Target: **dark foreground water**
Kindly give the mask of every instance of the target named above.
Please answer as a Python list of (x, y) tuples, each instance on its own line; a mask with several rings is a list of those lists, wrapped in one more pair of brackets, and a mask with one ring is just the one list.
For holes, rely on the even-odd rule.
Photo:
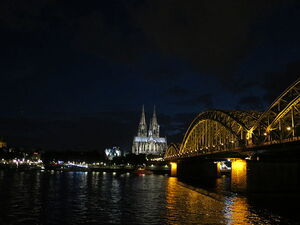
[(13, 224), (31, 225), (40, 224), (57, 224), (61, 225), (92, 224), (184, 224), (288, 224), (296, 224), (298, 221), (293, 221), (258, 206), (250, 205), (247, 198), (232, 194), (222, 199), (215, 199), (185, 186), (175, 178), (162, 175), (151, 175), (123, 174), (96, 172), (78, 172), (4, 171), (0, 171), (0, 224), (8, 225)]

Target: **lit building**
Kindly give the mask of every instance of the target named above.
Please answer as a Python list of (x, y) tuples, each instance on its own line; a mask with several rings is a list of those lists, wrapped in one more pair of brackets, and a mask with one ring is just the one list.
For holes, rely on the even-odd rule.
[(33, 161), (37, 161), (41, 160), (41, 154), (38, 152), (33, 152), (31, 156), (31, 160)]
[(1, 137), (0, 142), (0, 148), (3, 148), (7, 147), (7, 144)]
[(111, 160), (115, 157), (120, 157), (121, 155), (121, 151), (118, 147), (115, 147), (111, 148), (105, 149), (105, 154), (108, 159)]
[(158, 155), (163, 154), (167, 147), (167, 143), (166, 138), (160, 137), (159, 136), (159, 130), (160, 128), (157, 121), (156, 112), (154, 107), (154, 109), (152, 118), (149, 125), (149, 130), (147, 130), (146, 118), (145, 117), (144, 107), (143, 105), (142, 112), (142, 113), (138, 129), (138, 133), (137, 136), (135, 136), (133, 140), (132, 151), (133, 154), (149, 154)]

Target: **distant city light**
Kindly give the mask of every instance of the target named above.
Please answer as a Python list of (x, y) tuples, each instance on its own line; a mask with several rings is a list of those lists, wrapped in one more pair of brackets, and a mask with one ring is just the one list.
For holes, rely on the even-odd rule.
[(107, 158), (110, 160), (111, 160), (116, 157), (120, 157), (121, 155), (121, 149), (120, 151), (119, 147), (112, 147), (114, 148), (109, 148), (105, 149), (105, 153)]

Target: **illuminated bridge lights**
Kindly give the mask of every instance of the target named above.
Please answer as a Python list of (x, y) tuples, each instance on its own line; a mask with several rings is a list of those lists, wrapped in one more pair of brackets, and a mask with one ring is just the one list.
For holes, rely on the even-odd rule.
[(300, 139), (300, 134), (297, 133), (300, 122), (300, 79), (299, 79), (284, 91), (270, 106), (265, 112), (233, 110), (210, 110), (200, 113), (192, 122), (186, 132), (181, 144), (174, 144), (170, 145), (165, 154), (165, 158), (172, 156), (177, 157), (185, 157), (193, 152), (197, 152), (197, 154), (209, 154), (222, 151), (238, 150), (244, 148), (262, 145), (287, 142), (292, 141), (296, 141)]

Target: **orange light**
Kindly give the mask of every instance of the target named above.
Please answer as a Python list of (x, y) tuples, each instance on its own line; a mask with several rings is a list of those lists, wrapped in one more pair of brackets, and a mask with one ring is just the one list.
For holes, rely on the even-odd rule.
[(245, 160), (237, 159), (235, 160), (233, 160), (231, 166), (231, 184), (234, 191), (245, 191), (247, 187), (247, 163)]
[(169, 163), (171, 164), (171, 176), (176, 176), (177, 174), (177, 164), (178, 163), (174, 162)]

